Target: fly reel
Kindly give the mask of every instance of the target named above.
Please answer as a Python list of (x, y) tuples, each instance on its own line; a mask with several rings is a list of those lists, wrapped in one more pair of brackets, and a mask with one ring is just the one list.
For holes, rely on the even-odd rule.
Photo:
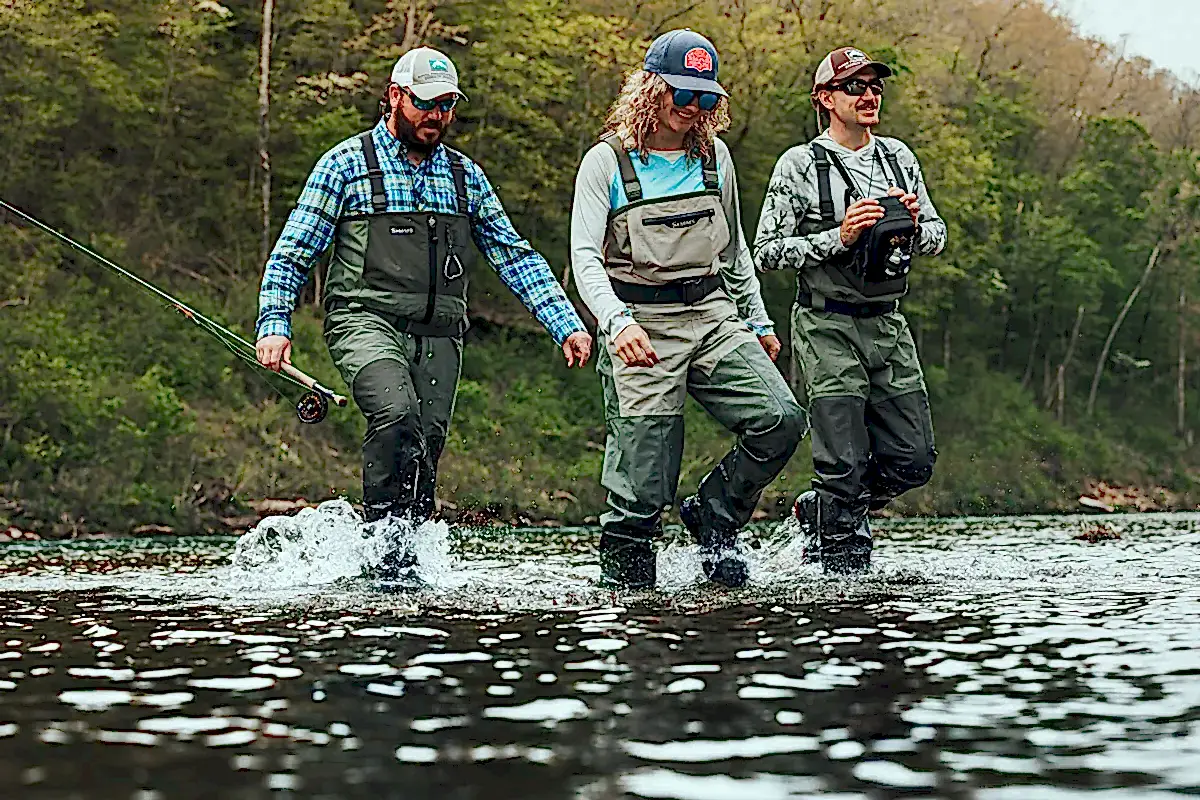
[(329, 402), (325, 396), (314, 391), (309, 391), (301, 397), (296, 406), (296, 413), (301, 422), (307, 424), (318, 424), (326, 418), (329, 407)]

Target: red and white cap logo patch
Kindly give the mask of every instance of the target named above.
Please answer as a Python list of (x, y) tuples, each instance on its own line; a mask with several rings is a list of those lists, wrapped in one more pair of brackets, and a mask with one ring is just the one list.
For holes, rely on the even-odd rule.
[(684, 56), (683, 64), (685, 68), (704, 73), (712, 72), (714, 68), (712, 56), (706, 49), (700, 47), (696, 47), (687, 51)]

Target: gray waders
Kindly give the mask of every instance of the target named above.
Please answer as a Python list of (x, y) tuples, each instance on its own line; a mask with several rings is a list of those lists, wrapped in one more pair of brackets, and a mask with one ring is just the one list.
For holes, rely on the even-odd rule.
[[(839, 262), (822, 265), (814, 282), (826, 281), (852, 288), (859, 296), (856, 303), (830, 300), (811, 288), (804, 272), (798, 277), (800, 287), (792, 315), (792, 344), (803, 378), (811, 418), (814, 473), (813, 490), (800, 496), (795, 511), (809, 538), (806, 557), (822, 561), (831, 572), (857, 572), (869, 566), (873, 544), (866, 512), (881, 508), (905, 491), (924, 485), (932, 476), (936, 454), (928, 396), (919, 359), (906, 319), (898, 310), (898, 298), (907, 291), (907, 274), (882, 282), (863, 285)], [(849, 187), (854, 185), (835, 155), (813, 144), (824, 229), (840, 226), (830, 193), (829, 172), (831, 163), (841, 171)], [(898, 186), (905, 190), (903, 175), (893, 154), (883, 151)], [(851, 187), (847, 203), (858, 196)]]
[[(736, 533), (748, 522), (764, 488), (779, 474), (808, 428), (805, 415), (784, 380), (723, 289), (716, 259), (729, 242), (730, 232), (721, 203), (714, 159), (704, 161), (704, 192), (646, 200), (627, 151), (611, 137), (605, 141), (616, 151), (629, 204), (612, 212), (605, 244), (606, 267), (616, 292), (646, 332), (660, 360), (654, 367), (626, 367), (608, 338), (600, 336), (597, 363), (604, 394), (607, 434), (602, 480), (610, 510), (602, 515), (601, 562), (605, 576), (622, 584), (646, 586), (654, 583), (652, 539), (661, 533), (661, 514), (675, 503), (684, 441), (683, 403), (689, 393), (739, 440), (700, 484), (697, 497), (685, 501), (680, 515), (701, 546), (702, 563), (709, 578), (728, 585), (741, 585), (747, 578), (744, 560), (736, 548)], [(610, 557), (623, 552), (633, 552), (633, 558)]]
[(466, 314), (467, 273), (473, 261), (464, 168), (460, 155), (448, 149), (457, 198), (457, 214), (424, 211), (388, 212), (383, 176), (369, 131), (361, 136), (372, 193), (372, 213), (340, 218), (324, 299), (326, 314), (324, 333), (331, 356), (368, 423), (363, 446), (363, 503), (368, 522), (390, 514), (424, 520), (434, 512), (437, 466), (448, 432), (461, 364), (462, 336), (468, 326)]

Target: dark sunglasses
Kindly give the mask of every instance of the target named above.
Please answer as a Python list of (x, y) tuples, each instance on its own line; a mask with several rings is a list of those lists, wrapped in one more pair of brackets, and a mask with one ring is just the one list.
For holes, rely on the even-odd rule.
[(424, 112), (432, 112), (435, 108), (444, 113), (448, 113), (454, 109), (458, 101), (458, 96), (452, 96), (444, 99), (424, 100), (418, 97), (410, 91), (406, 90), (403, 92), (409, 97), (412, 104), (417, 110)]
[(867, 89), (872, 89), (877, 96), (883, 96), (885, 85), (881, 79), (875, 79), (868, 81), (861, 79), (853, 79), (839, 84), (829, 84), (829, 91), (841, 91), (851, 96), (861, 96), (866, 94)]
[(685, 107), (689, 105), (695, 100), (700, 110), (709, 111), (715, 108), (719, 102), (721, 96), (717, 93), (711, 92), (696, 91), (687, 89), (673, 89), (673, 101), (676, 106)]

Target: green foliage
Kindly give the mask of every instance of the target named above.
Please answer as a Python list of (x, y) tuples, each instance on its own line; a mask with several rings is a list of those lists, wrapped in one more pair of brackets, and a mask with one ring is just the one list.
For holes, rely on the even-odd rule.
[[(924, 6), (894, 0), (854, 3), (633, 0), (305, 0), (276, 8), (271, 75), (272, 233), (278, 231), (319, 154), (376, 120), (378, 98), (402, 42), (427, 41), (455, 57), (469, 101), (461, 105), (451, 142), (482, 163), (518, 227), (560, 271), (565, 264), (573, 175), (625, 73), (639, 64), (647, 41), (667, 28), (688, 25), (717, 43), (735, 122), (725, 138), (736, 159), (749, 232), (777, 155), (816, 133), (809, 95), (812, 71), (827, 50), (851, 40), (894, 67), (880, 131), (911, 143), (951, 235), (945, 254), (919, 263), (906, 304), (928, 369), (941, 455), (935, 482), (898, 505), (909, 512), (1019, 511), (1070, 506), (1085, 477), (1163, 484), (1188, 493), (1195, 454), (1185, 433), (1200, 423), (1194, 367), (1200, 173), (1187, 111), (1195, 93), (1086, 47), (1034, 4), (955, 0)], [(357, 497), (361, 416), (335, 410), (321, 427), (304, 427), (265, 382), (172, 310), (30, 230), (3, 225), (0, 243), (0, 521), (66, 532), (154, 521), (196, 531), (246, 511), (248, 501), (266, 496)], [(254, 326), (259, 251), (258, 56), (261, 5), (207, 0), (8, 0), (0, 15), (0, 196), (179, 293), (202, 311), (247, 334)], [(490, 506), (583, 520), (603, 507), (598, 479), (604, 430), (595, 372), (570, 370), (497, 276), (485, 269), (471, 279), (476, 328), (468, 342), (453, 431), (443, 463), (442, 496), (463, 507)], [(683, 487), (690, 488), (721, 457), (731, 438), (696, 406), (688, 405)], [(311, 288), (295, 318), (296, 361), (326, 383), (345, 390), (325, 353)], [(1093, 417), (1083, 402), (1104, 341), (1157, 243), (1163, 256), (1114, 339)], [(766, 507), (779, 510), (812, 474), (806, 445), (767, 494)], [(761, 278), (768, 309), (784, 331), (795, 277), (774, 273)], [(1186, 348), (1184, 431), (1174, 425), (1179, 345)], [(1086, 52), (1095, 62), (1044, 68), (1046, 51), (1065, 64)]]

